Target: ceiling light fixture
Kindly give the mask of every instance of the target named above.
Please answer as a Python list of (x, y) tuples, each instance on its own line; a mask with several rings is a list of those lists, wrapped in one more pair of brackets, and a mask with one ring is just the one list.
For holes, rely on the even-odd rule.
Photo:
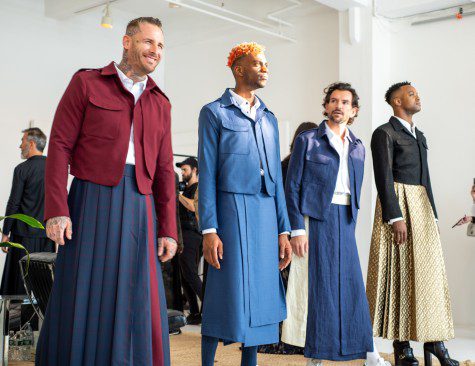
[(108, 1), (104, 10), (104, 14), (101, 21), (101, 27), (105, 28), (109, 28), (109, 29), (113, 28), (113, 20), (110, 14), (109, 3)]

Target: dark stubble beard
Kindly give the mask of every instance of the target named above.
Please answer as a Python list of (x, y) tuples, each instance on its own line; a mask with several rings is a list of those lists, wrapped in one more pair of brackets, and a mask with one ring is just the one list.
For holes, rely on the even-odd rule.
[(329, 119), (330, 121), (337, 124), (342, 125), (340, 124), (345, 124), (345, 120), (343, 119), (339, 120), (341, 121), (336, 121), (332, 116), (331, 114), (329, 117)]

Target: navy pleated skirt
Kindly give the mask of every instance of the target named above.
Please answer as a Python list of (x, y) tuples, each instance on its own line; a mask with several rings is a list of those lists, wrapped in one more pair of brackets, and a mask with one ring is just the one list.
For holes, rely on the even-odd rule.
[(73, 239), (59, 249), (54, 276), (54, 285), (37, 347), (36, 365), (52, 366), (117, 365), (146, 366), (170, 366), (167, 312), (160, 266), (157, 255), (155, 216), (152, 197), (140, 194), (136, 184), (134, 166), (126, 165), (124, 175), (119, 184), (114, 187), (103, 186), (75, 178), (70, 189), (68, 201), (73, 227)]

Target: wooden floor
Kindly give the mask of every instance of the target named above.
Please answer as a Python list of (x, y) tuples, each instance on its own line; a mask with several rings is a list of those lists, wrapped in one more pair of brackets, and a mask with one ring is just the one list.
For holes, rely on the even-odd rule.
[[(170, 337), (172, 366), (200, 366), (201, 362), (200, 357), (200, 335), (195, 333), (185, 333)], [(302, 356), (272, 355), (262, 354), (258, 354), (258, 366), (305, 366), (307, 360)], [(220, 344), (217, 351), (215, 366), (235, 366), (240, 364), (240, 359), (241, 353), (239, 349), (240, 344), (235, 344), (224, 347)], [(365, 360), (357, 360), (349, 362), (324, 362), (324, 366), (362, 366)], [(32, 366), (35, 362), (10, 362), (8, 366)], [(475, 366), (475, 362), (465, 361), (461, 361), (460, 366)], [(381, 355), (393, 364), (393, 357), (385, 354)], [(433, 366), (441, 366), (435, 358), (433, 360)], [(420, 359), (420, 366), (424, 362)]]

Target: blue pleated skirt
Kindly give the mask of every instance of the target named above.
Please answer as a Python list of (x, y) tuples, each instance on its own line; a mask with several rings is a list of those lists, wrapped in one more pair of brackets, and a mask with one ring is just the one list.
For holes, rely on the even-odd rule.
[(304, 357), (328, 360), (341, 361), (366, 358), (366, 352), (373, 352), (372, 327), (355, 237), (355, 222), (352, 217), (350, 206), (332, 204), (328, 216), (325, 221), (316, 220), (310, 217), (309, 224), (309, 278), (308, 311)]
[(144, 366), (170, 366), (167, 311), (160, 267), (157, 255), (155, 216), (152, 197), (140, 194), (136, 184), (134, 166), (126, 165), (124, 175), (119, 184), (114, 187), (103, 186), (75, 178), (70, 189), (68, 201), (73, 228), (73, 239), (59, 249), (54, 276), (54, 285), (37, 347), (36, 365), (52, 366), (117, 365)]
[(222, 268), (218, 270), (209, 265), (203, 305), (202, 335), (220, 338), (226, 343), (242, 342), (246, 347), (279, 342), (279, 324), (286, 316), (285, 292), (278, 267), (279, 263), (278, 231), (275, 202), (275, 198), (263, 193), (252, 195), (238, 194), (219, 191), (217, 195), (218, 226), (218, 234), (223, 243), (223, 258), (220, 262)]

